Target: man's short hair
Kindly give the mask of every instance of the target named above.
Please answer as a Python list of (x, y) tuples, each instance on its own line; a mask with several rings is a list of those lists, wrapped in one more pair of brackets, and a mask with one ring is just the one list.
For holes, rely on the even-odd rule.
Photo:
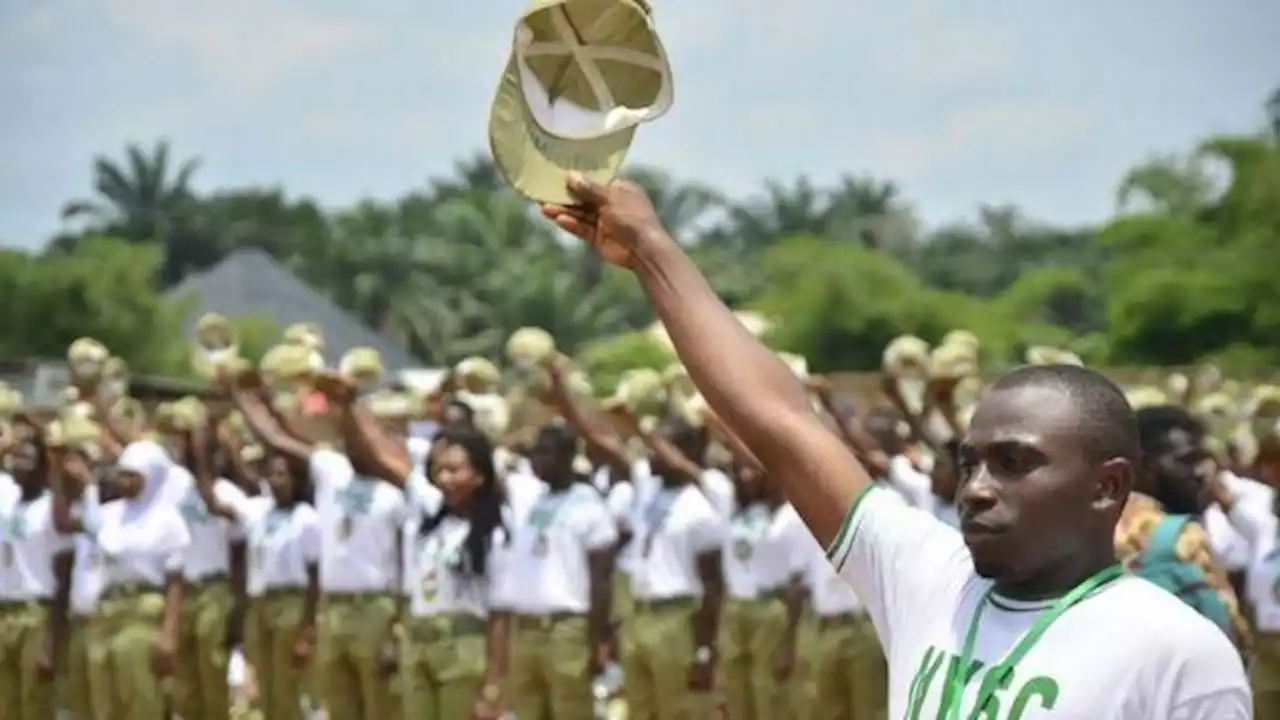
[(1148, 406), (1137, 411), (1137, 421), (1141, 445), (1144, 452), (1151, 452), (1173, 431), (1180, 430), (1189, 434), (1194, 438), (1202, 438), (1206, 432), (1205, 426), (1186, 409), (1175, 405)]
[(1017, 389), (1024, 387), (1043, 387), (1060, 391), (1068, 396), (1079, 410), (1083, 429), (1088, 430), (1090, 445), (1100, 460), (1121, 457), (1136, 465), (1141, 457), (1142, 450), (1137, 419), (1124, 394), (1112, 381), (1098, 372), (1074, 365), (1051, 365), (1022, 366), (1000, 377), (992, 386), (992, 391)]

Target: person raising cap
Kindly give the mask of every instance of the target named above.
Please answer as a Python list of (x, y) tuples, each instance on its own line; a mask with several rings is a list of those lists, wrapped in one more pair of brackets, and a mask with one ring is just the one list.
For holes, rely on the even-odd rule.
[(541, 212), (564, 230), (588, 242), (606, 260), (635, 273), (695, 384), (729, 429), (743, 441), (792, 502), (834, 566), (865, 603), (890, 665), (888, 717), (1153, 718), (1200, 720), (1252, 717), (1250, 692), (1240, 657), (1223, 633), (1176, 597), (1141, 579), (1124, 575), (1115, 558), (1112, 535), (1131, 488), (1140, 450), (1136, 420), (1122, 392), (1101, 374), (1069, 364), (1019, 368), (996, 381), (978, 406), (960, 446), (959, 533), (924, 511), (889, 501), (848, 448), (813, 415), (807, 394), (788, 367), (736, 320), (689, 257), (661, 226), (651, 202), (637, 184), (619, 181), (604, 186), (575, 175), (568, 180), (577, 205), (544, 205)]

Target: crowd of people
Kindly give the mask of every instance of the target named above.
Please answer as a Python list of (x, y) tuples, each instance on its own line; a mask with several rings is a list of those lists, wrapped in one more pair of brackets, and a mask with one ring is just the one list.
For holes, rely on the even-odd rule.
[[(1024, 369), (984, 385), (979, 337), (957, 329), (935, 346), (904, 336), (885, 349), (882, 393), (859, 399), (806, 369), (804, 359), (773, 352), (807, 394), (806, 414), (875, 480), (846, 507), (819, 509), (826, 487), (825, 444), (811, 457), (777, 452), (725, 388), (769, 398), (776, 376), (753, 376), (747, 354), (710, 381), (708, 348), (682, 345), (690, 328), (654, 326), (655, 341), (674, 345), (685, 364), (633, 370), (603, 399), (545, 331), (528, 327), (511, 336), (505, 358), (468, 358), (428, 386), (387, 385), (376, 352), (357, 348), (332, 365), (314, 327), (297, 325), (256, 366), (242, 359), (227, 320), (211, 315), (201, 321), (193, 361), (210, 382), (210, 392), (146, 408), (128, 395), (127, 369), (93, 338), (78, 341), (67, 351), (74, 385), (58, 407), (28, 407), (9, 390), (0, 399), (0, 719), (265, 718), (463, 718), (684, 720), (690, 718), (856, 720), (930, 716), (975, 692), (974, 718), (1056, 718), (1056, 708), (1104, 708), (1087, 717), (1230, 719), (1251, 700), (1230, 682), (1232, 667), (1250, 667), (1256, 718), (1280, 718), (1280, 583), (1275, 560), (1280, 469), (1280, 388), (1235, 384), (1211, 370), (1121, 394), (1064, 350), (1033, 348)], [(1066, 596), (1145, 604), (1151, 621), (1136, 627), (1110, 609), (1083, 617), (1124, 660), (1149, 627), (1205, 656), (1152, 674), (1130, 657), (1131, 676), (1117, 678), (1080, 658), (1089, 634), (1043, 632), (1052, 651), (1017, 646), (976, 690), (965, 685), (990, 651), (975, 628), (1000, 625), (1049, 596), (1001, 591), (1012, 574), (1030, 588), (1033, 559), (1094, 556), (1080, 529), (1104, 538), (1106, 562)], [(1066, 427), (1102, 438), (1096, 495), (1063, 495), (1035, 473), (1060, 461), (1048, 437)], [(955, 618), (933, 583), (949, 584), (959, 552), (965, 569), (997, 583), (965, 611), (969, 642), (935, 648), (925, 630)], [(1059, 422), (1056, 395), (1031, 404), (1046, 430), (1027, 420), (1011, 435), (1000, 421), (1044, 387), (1065, 388), (1094, 413)], [(1070, 694), (1069, 683), (1094, 688), (1105, 682), (1157, 688), (1110, 704)], [(739, 313), (733, 343), (768, 334), (764, 319)], [(1035, 652), (1057, 656), (1060, 672), (1015, 673)], [(1179, 697), (1201, 687), (1219, 703), (1197, 715)], [(776, 415), (767, 433), (800, 437), (790, 415)], [(802, 502), (784, 462), (818, 488)], [(1014, 476), (1020, 489), (986, 487), (989, 477)], [(1171, 608), (1149, 599), (1149, 584), (1177, 600)], [(547, 213), (579, 236), (581, 219)], [(653, 291), (658, 313), (671, 326), (671, 306)], [(603, 248), (606, 258), (627, 267), (635, 258)], [(1088, 453), (1072, 445), (1060, 451), (1072, 463)], [(1113, 582), (1119, 573), (1144, 576), (1150, 583)]]

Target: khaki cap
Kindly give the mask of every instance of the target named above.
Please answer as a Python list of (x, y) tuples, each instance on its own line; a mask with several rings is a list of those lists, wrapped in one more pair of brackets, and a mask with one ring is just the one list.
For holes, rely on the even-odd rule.
[(651, 21), (647, 4), (636, 0), (535, 0), (516, 24), (511, 55), (504, 69), (490, 114), (489, 141), (496, 166), (513, 190), (534, 201), (567, 204), (576, 202), (565, 187), (568, 174), (576, 170), (595, 182), (606, 183), (615, 178), (630, 146), (636, 126), (665, 114), (672, 103), (673, 82), (666, 54)]

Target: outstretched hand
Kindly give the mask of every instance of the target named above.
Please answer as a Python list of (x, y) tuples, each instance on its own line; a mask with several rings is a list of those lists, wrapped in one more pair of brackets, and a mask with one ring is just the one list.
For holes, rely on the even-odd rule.
[(568, 189), (581, 203), (570, 206), (548, 204), (541, 207), (542, 214), (567, 232), (587, 242), (606, 261), (617, 266), (630, 269), (635, 267), (638, 254), (666, 235), (650, 199), (640, 185), (624, 180), (616, 180), (605, 186), (594, 182), (575, 172), (569, 176)]

